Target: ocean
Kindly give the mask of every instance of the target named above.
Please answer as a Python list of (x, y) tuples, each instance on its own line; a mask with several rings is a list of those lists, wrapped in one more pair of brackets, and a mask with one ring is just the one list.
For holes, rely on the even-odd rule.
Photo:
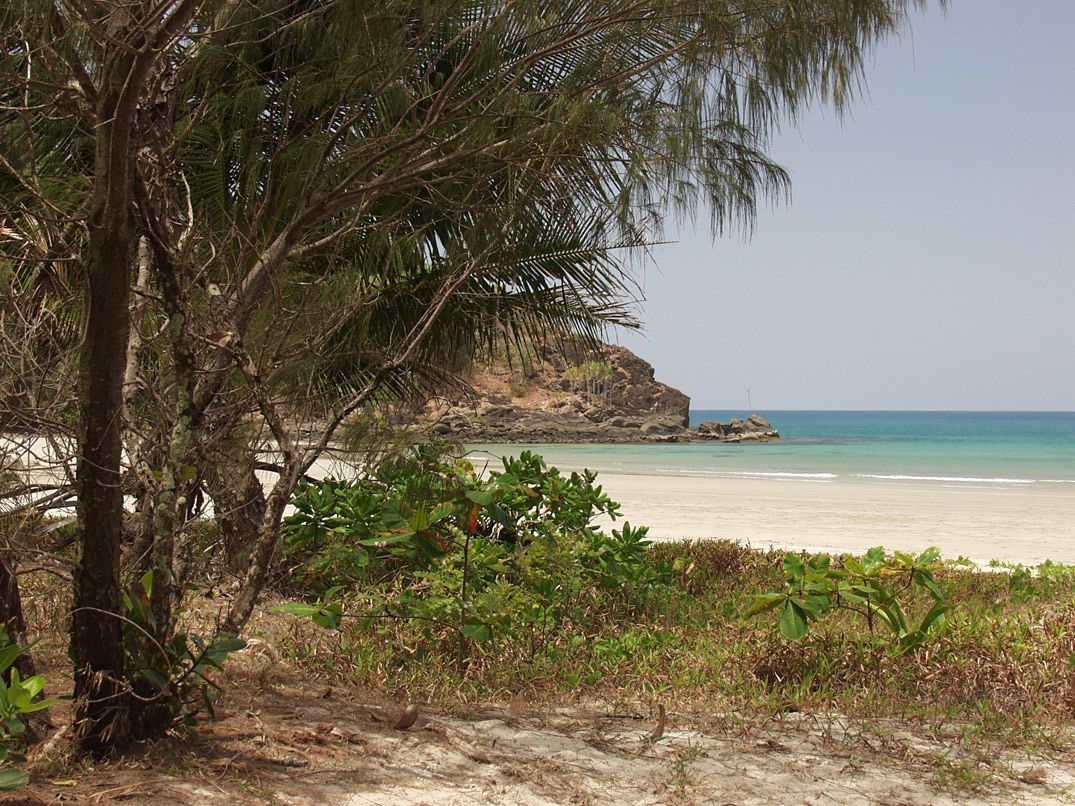
[[(477, 456), (503, 455), (529, 448), (540, 452), (550, 464), (565, 470), (586, 468), (614, 473), (725, 478), (751, 478), (822, 483), (840, 481), (864, 484), (996, 488), (1008, 487), (1070, 489), (1075, 495), (1075, 412), (758, 411), (780, 431), (782, 439), (774, 442), (604, 445), (475, 446)], [(727, 421), (733, 417), (745, 418), (745, 412), (722, 410), (691, 410), (692, 426), (707, 420)]]

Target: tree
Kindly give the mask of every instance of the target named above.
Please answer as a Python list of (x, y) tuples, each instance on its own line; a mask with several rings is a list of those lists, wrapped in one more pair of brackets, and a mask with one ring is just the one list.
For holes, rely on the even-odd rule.
[[(284, 508), (298, 480), (327, 448), (339, 428), (376, 404), (443, 383), (454, 355), (493, 335), (519, 339), (549, 330), (593, 335), (608, 322), (630, 321), (619, 303), (631, 284), (614, 249), (635, 247), (658, 230), (665, 215), (708, 204), (716, 228), (749, 221), (758, 198), (784, 191), (787, 176), (763, 154), (776, 122), (820, 98), (841, 106), (856, 87), (864, 52), (899, 27), (912, 0), (732, 0), (612, 0), (577, 3), (470, 0), (269, 0), (102, 0), (92, 3), (34, 0), (0, 11), (5, 40), (0, 137), (7, 248), (2, 259), (18, 293), (43, 261), (75, 266), (84, 326), (79, 362), (77, 481), (81, 558), (76, 574), (72, 639), (80, 740), (92, 752), (162, 732), (170, 716), (130, 680), (122, 645), (121, 549), (128, 546), (130, 568), (154, 571), (150, 600), (158, 643), (168, 642), (189, 546), (183, 534), (199, 489), (209, 487), (221, 518), (238, 508), (236, 541), (250, 550), (244, 581), (220, 629), (240, 632), (266, 579)], [(276, 478), (262, 501), (252, 471), (271, 452)], [(124, 531), (124, 492), (135, 498), (135, 515)]]

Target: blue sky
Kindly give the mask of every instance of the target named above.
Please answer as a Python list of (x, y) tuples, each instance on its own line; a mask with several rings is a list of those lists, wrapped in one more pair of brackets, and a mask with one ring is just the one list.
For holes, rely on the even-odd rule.
[(694, 408), (745, 408), (748, 387), (754, 409), (832, 409), (1075, 410), (1075, 151), (1075, 46), (1075, 0), (952, 0), (946, 15), (935, 8), (913, 17), (909, 32), (880, 49), (867, 69), (867, 92), (841, 120), (830, 110), (816, 110), (775, 138), (770, 154), (792, 173), (792, 203), (761, 209), (751, 238), (735, 233), (711, 240), (706, 213), (667, 234), (679, 242), (655, 249), (656, 264), (641, 271), (646, 299), (641, 311), (645, 334), (620, 333), (617, 340), (654, 364), (658, 378), (690, 394)]

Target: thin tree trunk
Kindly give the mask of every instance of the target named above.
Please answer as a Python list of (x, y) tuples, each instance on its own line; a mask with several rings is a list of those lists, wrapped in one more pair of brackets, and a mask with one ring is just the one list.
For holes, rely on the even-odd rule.
[[(7, 550), (0, 549), (0, 622), (7, 631), (11, 643), (23, 646), (28, 644), (26, 623), (22, 606), (20, 589), (18, 584), (16, 564)], [(14, 668), (18, 670), (20, 678), (24, 680), (37, 674), (36, 668), (31, 654), (27, 649), (14, 660)], [(32, 744), (41, 740), (32, 721), (27, 726), (27, 740)], [(33, 714), (35, 721), (50, 724), (48, 709)]]
[(218, 631), (218, 636), (237, 637), (250, 618), (259, 595), (265, 584), (279, 537), (281, 519), (294, 487), (293, 479), (298, 477), (298, 461), (292, 460), (285, 464), (285, 470), (267, 498), (264, 516), (251, 552), (250, 562), (239, 591)]
[[(27, 628), (23, 611), (15, 564), (10, 558), (8, 550), (0, 550), (0, 623), (6, 630), (12, 644), (27, 645)], [(36, 671), (31, 655), (28, 651), (23, 653), (15, 660), (14, 665), (23, 679), (35, 675)]]

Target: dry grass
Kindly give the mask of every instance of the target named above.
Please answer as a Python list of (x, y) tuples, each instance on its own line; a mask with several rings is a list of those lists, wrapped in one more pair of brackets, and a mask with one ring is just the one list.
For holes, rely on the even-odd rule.
[(887, 634), (869, 632), (860, 618), (838, 614), (815, 626), (805, 641), (789, 642), (778, 635), (769, 616), (743, 622), (740, 615), (751, 603), (750, 594), (780, 587), (782, 553), (752, 551), (727, 542), (656, 545), (651, 551), (653, 561), (683, 559), (690, 568), (675, 589), (656, 594), (625, 621), (623, 603), (597, 594), (585, 604), (585, 616), (538, 643), (523, 638), (476, 646), (463, 677), (456, 672), (455, 641), (403, 621), (351, 622), (338, 634), (301, 628), (285, 639), (286, 654), (306, 669), (405, 699), (418, 699), (446, 707), (508, 692), (521, 692), (534, 703), (553, 704), (595, 697), (610, 704), (657, 697), (678, 707), (770, 716), (776, 713), (839, 713), (851, 719), (906, 719), (995, 747), (1033, 746), (1056, 751), (1069, 746), (1075, 712), (1075, 569), (1054, 568), (1049, 577), (948, 566), (939, 576), (953, 606), (944, 630), (918, 651), (899, 656)]
[[(741, 620), (752, 594), (780, 587), (782, 553), (753, 551), (725, 542), (655, 545), (649, 558), (688, 567), (675, 586), (629, 606), (614, 592), (596, 592), (583, 602), (582, 615), (535, 643), (531, 634), (474, 646), (464, 675), (457, 673), (457, 645), (450, 635), (397, 619), (348, 620), (338, 633), (264, 609), (251, 625), (252, 650), (228, 674), (224, 721), (158, 750), (152, 748), (112, 767), (100, 786), (155, 786), (143, 772), (164, 769), (189, 778), (208, 764), (223, 764), (203, 742), (239, 742), (247, 753), (253, 737), (228, 734), (256, 723), (245, 712), (265, 714), (266, 695), (318, 699), (324, 691), (352, 702), (420, 703), (448, 717), (465, 718), (494, 702), (520, 715), (546, 714), (569, 706), (607, 715), (648, 713), (660, 704), (707, 735), (752, 742), (773, 740), (774, 731), (809, 729), (844, 752), (881, 754), (929, 776), (935, 788), (988, 793), (1025, 775), (1004, 760), (1013, 749), (1049, 760), (1071, 754), (1075, 721), (1075, 568), (984, 570), (949, 565), (938, 577), (954, 608), (943, 631), (916, 652), (898, 656), (886, 634), (870, 634), (861, 621), (839, 614), (815, 626), (806, 641), (790, 643), (778, 635), (771, 617)], [(24, 581), (28, 617), (41, 641), (34, 650), (52, 696), (70, 689), (70, 672), (65, 658), (66, 598), (64, 581), (43, 574)], [(272, 759), (246, 763), (239, 760), (214, 770), (214, 786), (248, 798), (234, 802), (272, 802), (262, 797), (286, 771)], [(54, 754), (38, 760), (36, 776), (59, 780), (86, 774), (75, 762)], [(208, 632), (222, 601), (220, 594), (198, 600), (186, 616), (199, 632)], [(687, 792), (692, 775), (688, 760), (668, 768), (673, 790)], [(282, 716), (274, 729), (286, 739), (291, 729)], [(64, 703), (51, 715), (57, 726), (67, 718)]]

